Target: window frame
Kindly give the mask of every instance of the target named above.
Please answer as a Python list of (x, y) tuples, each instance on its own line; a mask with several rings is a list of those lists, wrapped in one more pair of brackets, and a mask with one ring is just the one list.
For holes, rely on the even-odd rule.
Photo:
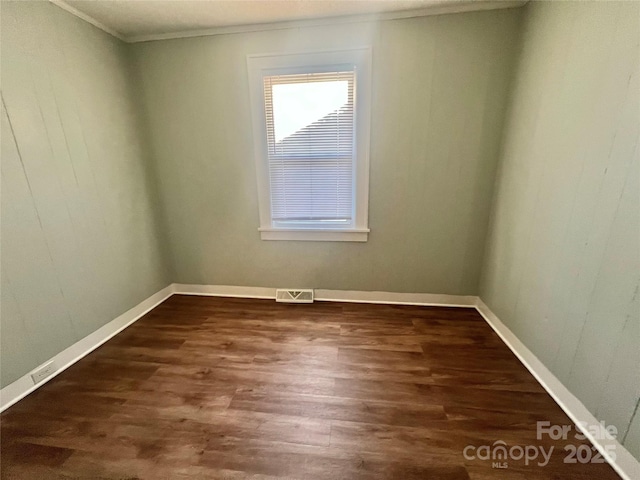
[[(371, 46), (339, 50), (247, 55), (247, 64), (249, 79), (254, 151), (257, 179), (260, 225), (258, 229), (262, 240), (354, 241), (365, 243), (368, 239), (369, 157), (371, 110)], [(355, 135), (353, 175), (353, 222), (347, 227), (320, 228), (316, 226), (302, 227), (281, 227), (274, 225), (271, 215), (271, 197), (267, 148), (267, 132), (263, 76), (302, 73), (319, 73), (347, 66), (355, 68)]]

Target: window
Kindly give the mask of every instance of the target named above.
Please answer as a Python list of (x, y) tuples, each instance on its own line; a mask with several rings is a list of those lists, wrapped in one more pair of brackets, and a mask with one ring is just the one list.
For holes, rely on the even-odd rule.
[(263, 240), (367, 241), (368, 231), (368, 164), (370, 109), (370, 48), (352, 50), (301, 54), (248, 56), (248, 64), (251, 85), (254, 135), (260, 212), (260, 233)]

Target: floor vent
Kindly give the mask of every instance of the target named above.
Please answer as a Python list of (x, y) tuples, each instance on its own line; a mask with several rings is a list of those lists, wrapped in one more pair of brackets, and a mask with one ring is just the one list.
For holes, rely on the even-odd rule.
[(296, 290), (292, 289), (276, 289), (276, 302), (297, 303), (313, 303), (314, 299), (313, 290), (311, 289), (300, 289)]

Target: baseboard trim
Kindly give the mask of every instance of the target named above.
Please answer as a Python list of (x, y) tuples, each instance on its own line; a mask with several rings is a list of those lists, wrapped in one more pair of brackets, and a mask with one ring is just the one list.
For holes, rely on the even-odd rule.
[[(314, 296), (316, 300), (321, 301), (413, 305), (459, 307), (474, 307), (497, 334), (579, 429), (581, 424), (598, 425), (599, 421), (588, 410), (581, 401), (570, 392), (551, 371), (547, 368), (489, 308), (478, 296), (468, 296), (367, 291), (352, 291), (315, 289)], [(597, 439), (589, 430), (580, 429), (603, 457), (622, 478), (628, 480), (640, 478), (640, 464), (623, 445), (615, 439)], [(225, 296), (274, 299), (276, 288), (219, 286), (213, 285), (174, 285), (174, 292), (183, 294)], [(616, 456), (615, 460), (607, 451), (607, 448), (613, 448)]]
[[(581, 424), (596, 425), (600, 422), (588, 410), (518, 338), (489, 308), (479, 297), (473, 296), (368, 291), (354, 291), (315, 289), (315, 299), (320, 301), (456, 307), (475, 308), (490, 326), (575, 424), (579, 429)], [(174, 283), (154, 294), (139, 304), (45, 362), (54, 361), (60, 366), (54, 374), (37, 384), (33, 383), (30, 372), (0, 390), (0, 412), (5, 410), (62, 372), (126, 328), (161, 303), (174, 294), (265, 299), (275, 299), (276, 288), (217, 285), (178, 284)], [(580, 429), (606, 460), (624, 480), (640, 478), (640, 464), (623, 445), (615, 439), (602, 440), (595, 438), (591, 432)], [(617, 458), (613, 459), (606, 449), (613, 447)]]
[[(437, 306), (475, 308), (477, 297), (473, 296), (415, 293), (408, 293), (373, 291), (361, 291), (314, 289), (314, 300), (321, 301), (408, 305)], [(174, 284), (174, 293), (185, 295), (198, 295), (243, 298), (275, 299), (276, 293), (276, 287), (258, 287), (215, 285)]]
[[(275, 299), (276, 288), (218, 285), (179, 284), (174, 283), (154, 294), (139, 304), (56, 355), (10, 384), (0, 390), (0, 412), (5, 410), (55, 377), (126, 328), (168, 298), (174, 294), (204, 296), (267, 299)], [(456, 306), (474, 308), (476, 297), (466, 296), (408, 293), (326, 290), (315, 290), (317, 300), (323, 301), (440, 306)], [(53, 361), (59, 366), (55, 373), (35, 385), (30, 375), (44, 364)]]
[[(568, 390), (562, 383), (518, 338), (490, 309), (479, 297), (475, 307), (485, 320), (567, 415), (589, 440), (616, 472), (625, 480), (640, 479), (640, 464), (626, 448), (615, 439), (598, 439), (590, 431), (580, 428), (581, 423), (592, 426), (599, 424), (599, 420), (585, 407), (583, 403)], [(607, 448), (615, 450), (615, 459), (608, 453)]]
[(207, 296), (242, 298), (269, 299), (275, 299), (276, 293), (276, 288), (220, 285), (181, 284), (173, 283), (173, 292), (176, 294), (186, 295)]
[(341, 302), (404, 305), (437, 306), (475, 308), (477, 297), (472, 296), (437, 294), (419, 293), (408, 293), (373, 291), (359, 291), (337, 290), (315, 289), (314, 298), (319, 301), (330, 301)]
[(54, 374), (35, 384), (31, 378), (31, 373), (40, 368), (40, 366), (0, 390), (0, 412), (5, 410), (55, 377), (126, 328), (168, 298), (174, 293), (173, 285), (169, 285), (111, 321), (43, 363), (43, 365), (51, 361), (55, 362), (59, 367)]

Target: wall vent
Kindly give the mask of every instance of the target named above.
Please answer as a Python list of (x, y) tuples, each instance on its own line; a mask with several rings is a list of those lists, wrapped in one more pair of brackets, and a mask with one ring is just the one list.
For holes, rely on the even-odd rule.
[(313, 289), (276, 289), (276, 302), (297, 303), (313, 303), (314, 299)]
[(31, 372), (31, 377), (35, 385), (42, 381), (57, 371), (57, 367), (54, 361), (51, 361), (39, 367), (35, 370)]

